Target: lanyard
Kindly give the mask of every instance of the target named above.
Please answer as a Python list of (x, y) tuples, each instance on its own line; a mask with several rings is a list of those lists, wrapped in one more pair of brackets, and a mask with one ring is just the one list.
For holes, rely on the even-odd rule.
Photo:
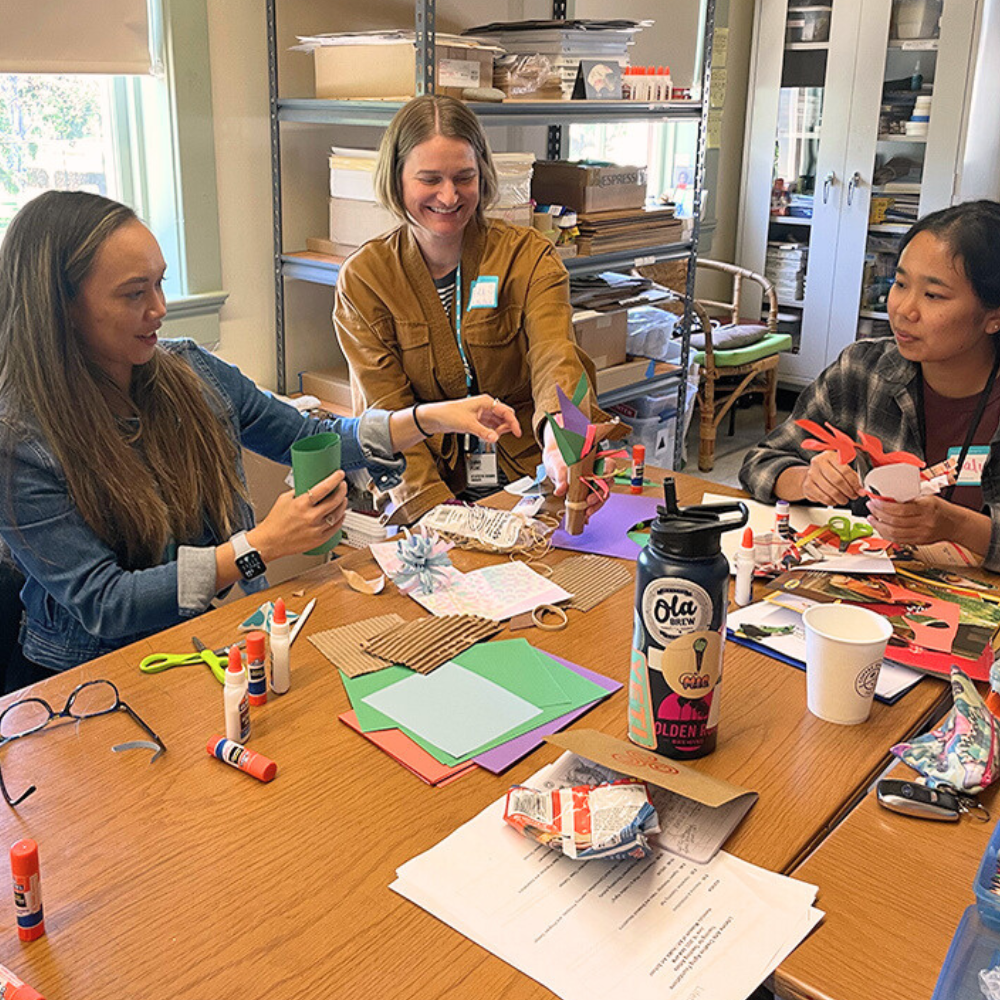
[[(980, 395), (958, 458), (956, 469), (956, 482), (951, 484), (942, 494), (943, 499), (950, 502), (957, 484), (957, 478), (961, 473), (966, 458), (990, 397), (1000, 366), (1000, 352), (997, 352), (986, 385)], [(926, 419), (924, 409), (924, 383), (922, 369), (917, 385), (917, 400), (918, 422), (921, 444), (926, 457)]]
[(454, 309), (456, 340), (465, 374), (467, 395), (471, 395), (473, 380), (472, 371), (463, 347), (461, 335), (462, 315), (462, 285), (461, 264), (459, 264), (456, 272), (455, 303)]

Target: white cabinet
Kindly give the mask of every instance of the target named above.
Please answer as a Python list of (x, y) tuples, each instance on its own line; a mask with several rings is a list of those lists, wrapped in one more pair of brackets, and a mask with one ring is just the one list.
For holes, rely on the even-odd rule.
[[(962, 199), (961, 177), (970, 104), (985, 69), (975, 61), (983, 0), (833, 0), (808, 6), (797, 0), (757, 0), (750, 78), (737, 262), (776, 280), (782, 314), (794, 335), (796, 350), (782, 357), (781, 382), (805, 386), (858, 336), (887, 333), (884, 302), (898, 240), (912, 219)], [(1000, 134), (990, 137), (995, 161)], [(888, 206), (889, 218), (880, 222), (879, 212)]]

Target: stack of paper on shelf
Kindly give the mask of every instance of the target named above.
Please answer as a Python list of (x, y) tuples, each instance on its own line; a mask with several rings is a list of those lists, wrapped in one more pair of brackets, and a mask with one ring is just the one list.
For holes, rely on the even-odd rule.
[[(627, 997), (631, 1000), (688, 1000), (694, 996), (723, 1000), (744, 1000), (821, 920), (822, 913), (813, 906), (817, 887), (765, 871), (721, 851), (708, 864), (694, 864), (661, 848), (642, 861), (577, 861), (557, 855), (542, 844), (533, 845), (503, 821), (504, 801), (502, 797), (439, 844), (398, 869), (392, 888), (566, 1000), (605, 1000), (609, 997)], [(542, 789), (574, 784), (581, 759), (569, 753), (524, 783)]]
[(683, 240), (683, 223), (674, 217), (673, 208), (656, 209), (626, 209), (578, 215), (579, 235), (577, 239), (578, 255), (585, 256), (675, 243)]
[[(412, 748), (418, 748), (444, 768), (456, 768), (472, 762), (498, 773), (540, 745), (544, 737), (564, 727), (622, 685), (573, 663), (535, 650), (524, 638), (476, 644), (427, 676), (398, 666), (352, 678), (342, 677), (355, 717), (340, 717), (426, 780), (433, 782)], [(392, 748), (383, 744), (385, 732), (398, 732), (408, 743), (394, 736)]]

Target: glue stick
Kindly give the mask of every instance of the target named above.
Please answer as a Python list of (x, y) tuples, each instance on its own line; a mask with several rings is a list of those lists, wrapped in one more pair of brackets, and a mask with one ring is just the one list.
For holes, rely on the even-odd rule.
[(791, 539), (790, 512), (790, 506), (788, 501), (779, 499), (775, 505), (775, 529), (780, 538)]
[(246, 644), (249, 704), (254, 707), (266, 704), (267, 700), (267, 688), (265, 642), (265, 634), (259, 631), (254, 631), (247, 634)]
[(235, 742), (216, 735), (211, 738), (207, 745), (207, 752), (211, 755), (242, 771), (251, 775), (263, 782), (269, 782), (276, 776), (277, 764), (272, 760)]
[(235, 645), (230, 647), (228, 667), (225, 673), (224, 700), (225, 730), (227, 738), (239, 743), (244, 743), (249, 739), (251, 729), (247, 680), (239, 648)]
[(285, 694), (290, 689), (290, 651), (289, 628), (287, 621), (285, 602), (279, 597), (275, 602), (270, 632), (271, 676), (271, 689), (277, 694)]
[(752, 583), (755, 563), (754, 558), (754, 541), (752, 528), (748, 526), (744, 531), (741, 546), (737, 551), (735, 557), (735, 601), (738, 606), (745, 606), (752, 602)]
[(27, 985), (4, 966), (0, 965), (0, 997), (4, 1000), (46, 1000), (43, 996), (31, 987)]
[(38, 847), (34, 840), (25, 839), (14, 843), (10, 849), (10, 858), (18, 935), (21, 940), (30, 941), (42, 936), (45, 931), (41, 892)]
[(641, 494), (643, 489), (644, 471), (645, 447), (640, 444), (634, 444), (632, 450), (632, 467), (630, 485), (630, 493), (635, 494)]

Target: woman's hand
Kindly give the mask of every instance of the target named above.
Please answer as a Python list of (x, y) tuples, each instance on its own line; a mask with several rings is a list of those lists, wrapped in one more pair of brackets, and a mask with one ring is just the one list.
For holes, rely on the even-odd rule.
[(517, 437), (521, 437), (521, 428), (513, 409), (499, 400), (486, 394), (461, 399), (419, 404), (418, 420), (422, 428), (432, 434), (449, 432), (474, 435), (489, 443), (495, 443), (503, 433), (512, 433)]
[[(560, 451), (548, 421), (546, 421), (543, 436), (542, 460), (548, 477), (554, 486), (554, 495), (558, 497), (564, 496), (568, 490), (569, 471)], [(607, 499), (601, 497), (597, 492), (589, 491), (587, 498), (587, 509), (585, 513), (585, 524)]]
[(791, 500), (805, 499), (828, 506), (843, 506), (860, 496), (861, 482), (857, 472), (850, 466), (839, 463), (835, 452), (825, 451), (816, 455), (807, 466), (795, 466), (782, 472), (775, 485), (775, 493), (779, 498)]
[(927, 544), (944, 540), (959, 541), (955, 536), (955, 515), (959, 508), (938, 496), (925, 496), (906, 502), (892, 502), (873, 498), (869, 500), (869, 515), (868, 520), (878, 535), (890, 541), (902, 544)]
[(347, 510), (347, 485), (344, 471), (338, 470), (297, 497), (291, 490), (280, 495), (266, 517), (248, 533), (248, 539), (258, 550), (266, 563), (283, 556), (302, 553), (322, 545), (341, 527)]

